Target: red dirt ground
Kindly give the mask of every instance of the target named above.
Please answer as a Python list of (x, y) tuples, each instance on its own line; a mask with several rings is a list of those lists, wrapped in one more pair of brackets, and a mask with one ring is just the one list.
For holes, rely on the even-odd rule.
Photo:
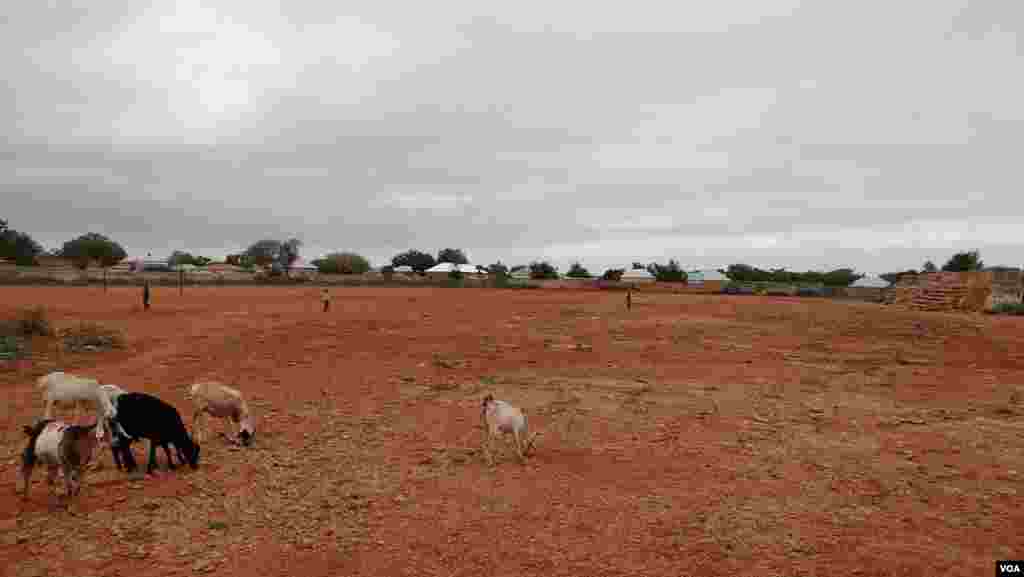
[[(140, 311), (138, 289), (2, 287), (0, 319), (24, 306), (43, 305), (59, 327), (87, 320), (123, 330), (128, 346), (119, 351), (55, 355), (52, 343), (37, 340), (32, 364), (0, 366), (0, 383), (8, 397), (0, 415), (3, 466), (0, 496), (0, 565), (7, 575), (333, 575), (565, 575), (988, 575), (996, 560), (1024, 556), (1024, 319), (901, 312), (875, 305), (777, 298), (638, 294), (627, 313), (620, 293), (525, 290), (358, 288), (336, 290), (331, 313), (319, 313), (318, 289), (257, 287), (155, 288), (151, 312)], [(27, 502), (13, 494), (25, 425), (42, 413), (33, 377), (58, 368), (161, 396), (192, 418), (183, 390), (198, 379), (220, 379), (241, 387), (262, 419), (253, 448), (239, 449), (214, 436), (204, 441), (201, 468), (133, 481), (107, 465), (87, 478), (75, 513), (48, 509), (43, 471), (36, 472)], [(487, 391), (524, 407), (541, 438), (524, 466), (506, 449), (493, 469), (484, 464), (480, 451), (479, 400)]]

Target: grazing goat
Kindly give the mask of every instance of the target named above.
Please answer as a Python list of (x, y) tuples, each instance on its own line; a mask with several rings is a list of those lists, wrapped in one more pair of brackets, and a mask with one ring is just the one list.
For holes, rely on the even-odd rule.
[(130, 448), (131, 443), (136, 439), (143, 438), (149, 440), (149, 458), (147, 466), (147, 473), (151, 473), (157, 468), (156, 449), (158, 445), (162, 447), (167, 458), (168, 469), (176, 468), (168, 446), (174, 444), (182, 465), (187, 462), (193, 469), (198, 469), (200, 446), (192, 441), (178, 412), (174, 407), (156, 397), (143, 393), (129, 392), (119, 395), (117, 402), (117, 424), (124, 435), (116, 435), (111, 447), (115, 460), (120, 468), (122, 464), (130, 472), (136, 471), (136, 464)]
[(493, 441), (502, 433), (513, 433), (517, 454), (521, 462), (533, 446), (536, 434), (527, 439), (528, 430), (526, 416), (521, 410), (504, 401), (494, 399), (493, 394), (488, 394), (481, 403), (481, 415), (484, 425), (486, 438), (485, 447), (485, 455), (489, 463), (493, 465)]
[(50, 373), (41, 377), (37, 381), (37, 388), (43, 390), (44, 404), (44, 419), (53, 419), (53, 405), (58, 402), (69, 402), (74, 404), (75, 416), (78, 417), (77, 410), (80, 404), (91, 403), (98, 403), (97, 390), (99, 383), (94, 379), (80, 377), (60, 371)]
[(202, 382), (194, 384), (190, 387), (188, 396), (193, 402), (195, 409), (193, 419), (193, 437), (198, 441), (202, 441), (200, 422), (204, 419), (208, 422), (210, 416), (223, 418), (226, 422), (230, 421), (240, 425), (235, 441), (247, 446), (251, 443), (255, 432), (255, 420), (241, 393), (237, 390), (217, 382)]
[(23, 453), (21, 472), (23, 498), (27, 499), (30, 479), (33, 469), (37, 463), (48, 466), (48, 481), (51, 503), (56, 495), (55, 484), (58, 469), (62, 470), (68, 499), (79, 494), (86, 470), (85, 466), (89, 461), (98, 442), (98, 437), (92, 433), (97, 424), (88, 426), (72, 425), (50, 419), (43, 419), (30, 426), (24, 426), (23, 431), (29, 437), (29, 441)]

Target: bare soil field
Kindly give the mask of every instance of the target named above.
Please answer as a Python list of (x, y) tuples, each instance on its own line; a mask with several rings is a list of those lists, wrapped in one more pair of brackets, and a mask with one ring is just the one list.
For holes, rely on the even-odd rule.
[[(637, 294), (630, 312), (621, 293), (561, 291), (394, 288), (334, 289), (331, 313), (320, 312), (317, 287), (252, 287), (154, 288), (152, 310), (142, 312), (138, 288), (2, 287), (0, 319), (23, 307), (43, 304), (58, 327), (89, 320), (124, 333), (123, 349), (57, 353), (55, 341), (36, 338), (29, 362), (0, 361), (0, 567), (10, 576), (190, 575), (201, 574), (260, 576), (514, 575), (519, 576), (718, 575), (990, 575), (997, 559), (1024, 558), (1024, 319), (913, 313), (868, 304), (746, 296)], [(200, 379), (218, 379), (241, 388), (260, 417), (255, 443), (244, 450), (212, 435), (204, 442), (200, 467), (134, 480), (113, 468), (107, 451), (103, 468), (88, 475), (74, 513), (48, 507), (44, 472), (37, 470), (27, 501), (14, 493), (24, 436), (20, 428), (43, 413), (34, 377), (58, 368), (159, 395), (193, 420), (184, 389)], [(489, 468), (481, 455), (480, 400), (488, 392), (523, 407), (539, 436), (535, 453), (522, 465), (507, 446)]]

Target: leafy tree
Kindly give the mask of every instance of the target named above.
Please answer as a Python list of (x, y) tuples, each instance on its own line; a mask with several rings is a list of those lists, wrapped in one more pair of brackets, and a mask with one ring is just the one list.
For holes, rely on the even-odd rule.
[(335, 252), (327, 255), (321, 259), (315, 260), (311, 263), (316, 266), (321, 273), (330, 274), (362, 274), (368, 272), (371, 268), (370, 262), (364, 257), (358, 254), (351, 252)]
[(527, 265), (516, 265), (510, 268), (512, 269), (508, 272), (513, 273), (529, 269)]
[(18, 266), (32, 266), (36, 264), (36, 256), (43, 253), (43, 249), (29, 234), (8, 228), (7, 220), (0, 219), (0, 258), (13, 259)]
[(286, 268), (291, 266), (300, 257), (300, 249), (302, 245), (302, 241), (296, 238), (291, 238), (281, 244), (281, 248), (278, 257), (278, 263)]
[(276, 273), (286, 269), (299, 258), (299, 250), (302, 245), (300, 240), (293, 238), (284, 241), (273, 239), (262, 239), (249, 246), (243, 254), (251, 264), (262, 267), (271, 266)]
[(122, 260), (128, 255), (120, 244), (103, 235), (90, 232), (64, 243), (60, 251), (60, 255), (73, 261), (78, 268), (86, 269), (91, 261), (97, 261), (104, 267), (112, 266)]
[(572, 264), (569, 270), (566, 274), (566, 276), (574, 278), (588, 278), (592, 275), (577, 261)]
[(265, 267), (277, 261), (280, 255), (282, 243), (278, 240), (270, 239), (264, 239), (255, 242), (244, 251), (243, 255), (251, 263), (256, 266)]
[(175, 267), (179, 265), (193, 265), (195, 258), (189, 253), (184, 251), (174, 250), (167, 261), (170, 266)]
[(974, 271), (983, 269), (983, 263), (980, 259), (980, 255), (977, 249), (972, 251), (956, 253), (952, 256), (942, 268), (943, 271), (955, 272)]
[(558, 277), (557, 268), (547, 261), (532, 261), (529, 265), (531, 279), (557, 279)]
[(392, 265), (396, 268), (400, 266), (408, 266), (417, 272), (422, 272), (434, 266), (436, 262), (433, 256), (428, 253), (423, 252), (413, 249), (411, 249), (392, 257)]
[(509, 271), (508, 267), (500, 261), (492, 264), (487, 267), (488, 273), (493, 275), (497, 277), (504, 277), (508, 275)]
[(617, 281), (621, 280), (621, 278), (625, 271), (624, 269), (607, 269), (602, 275), (602, 280), (611, 281)]
[(634, 261), (632, 264), (632, 270), (644, 269), (646, 268), (643, 264), (638, 261)]
[(449, 248), (445, 248), (439, 251), (436, 261), (436, 263), (446, 263), (444, 262), (459, 264), (467, 264), (470, 262), (462, 249)]
[(922, 272), (930, 273), (931, 272), (937, 272), (937, 267), (931, 260), (927, 260), (923, 265)]
[(846, 268), (840, 268), (824, 274), (822, 281), (826, 286), (848, 286), (857, 280), (863, 277), (864, 275), (855, 273), (852, 269)]
[(687, 275), (682, 269), (677, 261), (670, 259), (667, 265), (661, 265), (657, 263), (652, 263), (647, 268), (648, 272), (655, 276), (656, 280), (660, 282), (685, 282)]

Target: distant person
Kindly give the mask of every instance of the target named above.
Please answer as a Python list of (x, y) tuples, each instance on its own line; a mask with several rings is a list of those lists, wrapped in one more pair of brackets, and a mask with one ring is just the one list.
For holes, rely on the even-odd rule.
[(323, 306), (323, 312), (326, 313), (329, 311), (330, 305), (330, 300), (331, 300), (329, 292), (327, 288), (323, 288), (321, 298)]
[(148, 280), (144, 282), (143, 295), (143, 302), (145, 311), (150, 309), (150, 286)]
[(627, 310), (631, 310), (632, 299), (631, 294), (632, 294), (632, 290), (630, 287), (628, 290), (627, 288), (626, 302)]

